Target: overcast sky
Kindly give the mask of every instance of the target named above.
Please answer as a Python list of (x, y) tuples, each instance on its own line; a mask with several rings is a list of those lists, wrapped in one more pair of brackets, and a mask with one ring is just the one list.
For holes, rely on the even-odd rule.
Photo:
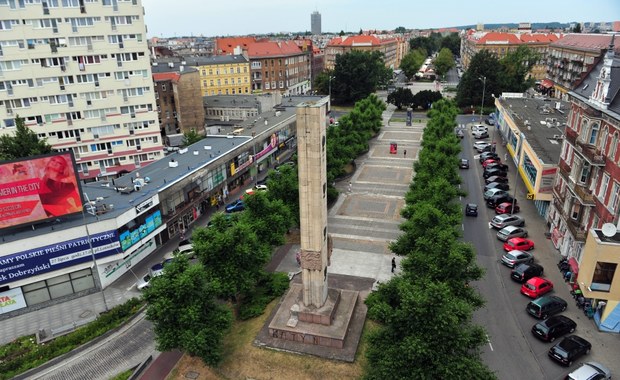
[(420, 2), (411, 0), (318, 0), (310, 1), (288, 0), (244, 0), (230, 1), (202, 0), (176, 0), (170, 3), (159, 0), (142, 0), (146, 13), (145, 17), (148, 28), (148, 36), (166, 37), (198, 35), (213, 36), (260, 34), (274, 32), (297, 32), (310, 30), (310, 14), (316, 10), (322, 15), (322, 32), (357, 31), (361, 29), (393, 29), (399, 26), (410, 28), (434, 28), (487, 23), (552, 22), (580, 22), (620, 20), (620, 0), (528, 0), (508, 1), (486, 0), (433, 0)]

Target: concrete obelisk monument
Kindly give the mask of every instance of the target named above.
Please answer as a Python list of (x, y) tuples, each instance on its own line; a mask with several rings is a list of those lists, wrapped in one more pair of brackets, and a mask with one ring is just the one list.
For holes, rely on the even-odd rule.
[[(294, 344), (325, 346), (341, 350), (345, 345), (351, 319), (355, 311), (359, 292), (351, 290), (328, 288), (328, 270), (332, 249), (332, 240), (327, 232), (327, 178), (326, 167), (327, 97), (318, 100), (305, 102), (298, 105), (296, 113), (298, 156), (298, 179), (299, 185), (301, 284), (293, 282), (268, 326), (269, 336), (279, 341), (270, 341), (269, 345), (283, 349), (295, 350)], [(357, 312), (359, 322), (354, 330), (351, 347), (356, 348), (366, 311)], [(281, 341), (296, 342), (288, 344)], [(314, 350), (315, 353), (326, 352)]]

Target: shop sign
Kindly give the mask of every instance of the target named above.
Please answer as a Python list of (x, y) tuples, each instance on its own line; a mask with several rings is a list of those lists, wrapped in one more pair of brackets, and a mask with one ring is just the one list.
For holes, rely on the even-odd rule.
[[(85, 236), (80, 238), (62, 242), (25, 251), (10, 255), (0, 257), (0, 284), (8, 283), (48, 272), (75, 265), (92, 260), (91, 249), (88, 238)], [(90, 235), (92, 249), (96, 259), (120, 253), (120, 244), (117, 230), (109, 231)]]
[(0, 292), (0, 314), (7, 313), (19, 309), (27, 307), (21, 288), (15, 288), (4, 292)]

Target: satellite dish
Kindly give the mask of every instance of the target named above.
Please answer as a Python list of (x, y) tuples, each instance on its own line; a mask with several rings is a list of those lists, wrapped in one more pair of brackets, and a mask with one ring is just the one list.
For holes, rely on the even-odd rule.
[(612, 223), (605, 223), (602, 227), (602, 232), (604, 236), (609, 237), (613, 237), (617, 232), (616, 226)]

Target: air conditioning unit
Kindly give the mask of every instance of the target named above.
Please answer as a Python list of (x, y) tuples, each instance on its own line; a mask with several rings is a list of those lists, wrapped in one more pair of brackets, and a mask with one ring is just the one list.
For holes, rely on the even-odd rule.
[(98, 140), (99, 139), (99, 135), (98, 134), (94, 134), (93, 136), (95, 140)]
[(136, 117), (135, 113), (131, 113), (131, 118), (135, 118)]

